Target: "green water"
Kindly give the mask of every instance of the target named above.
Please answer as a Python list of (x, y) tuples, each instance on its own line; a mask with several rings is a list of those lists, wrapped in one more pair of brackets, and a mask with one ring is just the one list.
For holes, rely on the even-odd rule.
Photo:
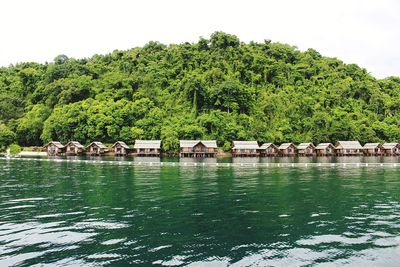
[(400, 168), (373, 167), (345, 168), (340, 167), (272, 168), (256, 167), (176, 166), (120, 165), (116, 162), (109, 164), (62, 161), (58, 162), (14, 160), (0, 160), (0, 266), (16, 265), (21, 266), (97, 266), (102, 265), (125, 266), (129, 265), (200, 266), (305, 266), (310, 265), (333, 266), (398, 266), (400, 261)]

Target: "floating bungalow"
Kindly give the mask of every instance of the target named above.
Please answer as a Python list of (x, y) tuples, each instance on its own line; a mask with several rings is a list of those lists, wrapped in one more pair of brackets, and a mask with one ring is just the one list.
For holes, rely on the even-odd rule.
[(279, 155), (279, 150), (277, 146), (272, 143), (263, 143), (265, 144), (261, 145), (259, 150), (260, 152), (260, 156), (265, 157), (274, 157)]
[(315, 154), (315, 148), (316, 148), (313, 143), (302, 143), (297, 146), (297, 150), (298, 156), (314, 156)]
[(161, 153), (161, 140), (137, 140), (135, 141), (134, 150), (134, 155), (137, 156), (146, 156), (159, 157)]
[(379, 143), (366, 143), (363, 148), (364, 154), (364, 155), (369, 156), (380, 156), (384, 155), (385, 151), (383, 146)]
[(336, 145), (335, 151), (337, 156), (356, 156), (363, 155), (363, 148), (359, 142), (357, 141), (338, 141)]
[(52, 141), (50, 142), (44, 146), (44, 150), (46, 151), (48, 156), (58, 156), (63, 154), (65, 150), (65, 146), (60, 143), (61, 142), (56, 141)]
[(86, 148), (88, 154), (93, 155), (99, 156), (104, 154), (104, 153), (108, 152), (108, 148), (102, 143), (97, 141), (93, 142)]
[(217, 155), (218, 151), (217, 145), (215, 140), (180, 140), (180, 157), (202, 157), (206, 158), (210, 157), (214, 157)]
[(333, 144), (329, 143), (320, 143), (315, 149), (317, 157), (318, 156), (334, 156), (335, 154), (335, 148)]
[(296, 146), (292, 143), (282, 143), (278, 148), (281, 156), (296, 156)]
[(232, 154), (233, 157), (255, 157), (260, 155), (259, 151), (260, 149), (259, 145), (258, 145), (257, 141), (233, 141)]
[(125, 142), (121, 141), (118, 141), (113, 144), (112, 148), (114, 151), (114, 155), (117, 156), (126, 156), (128, 153), (130, 148), (129, 147)]
[(400, 144), (398, 143), (385, 143), (384, 145), (383, 143), (384, 155), (389, 156), (391, 156), (400, 155)]
[(66, 153), (68, 155), (79, 155), (83, 153), (84, 151), (84, 146), (77, 141), (71, 141), (67, 143), (65, 147)]

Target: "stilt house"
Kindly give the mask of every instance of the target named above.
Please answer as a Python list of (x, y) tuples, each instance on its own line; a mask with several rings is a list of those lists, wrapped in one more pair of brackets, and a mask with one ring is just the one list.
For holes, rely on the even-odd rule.
[(336, 154), (338, 156), (358, 156), (363, 155), (363, 148), (359, 142), (357, 141), (338, 141), (335, 148)]
[(233, 141), (232, 156), (235, 157), (255, 157), (260, 155), (260, 151), (259, 153), (260, 148), (257, 142), (258, 141)]
[(146, 156), (159, 157), (161, 154), (161, 140), (137, 140), (135, 141), (134, 150), (134, 155), (137, 156)]
[(379, 143), (366, 143), (363, 148), (364, 155), (369, 156), (381, 156), (385, 154), (385, 151), (383, 146)]
[(384, 154), (387, 156), (393, 156), (400, 155), (400, 144), (398, 143), (385, 143), (383, 146), (384, 150)]
[(260, 156), (265, 157), (271, 157), (278, 156), (279, 154), (279, 150), (277, 146), (272, 143), (264, 143), (264, 144), (260, 146)]
[(69, 141), (65, 147), (66, 153), (68, 155), (79, 155), (83, 153), (84, 151), (84, 146), (77, 141), (70, 141), (70, 143)]
[(315, 154), (315, 148), (314, 144), (310, 143), (302, 143), (297, 146), (297, 152), (298, 156), (314, 156)]
[(65, 151), (65, 146), (60, 143), (61, 142), (56, 141), (52, 141), (50, 142), (44, 146), (44, 150), (46, 151), (48, 156), (55, 156), (62, 155)]
[(210, 157), (214, 157), (217, 155), (218, 151), (217, 145), (215, 140), (180, 140), (180, 157), (202, 157), (206, 158)]
[(102, 155), (107, 152), (108, 152), (108, 148), (102, 143), (97, 141), (93, 142), (86, 148), (88, 154), (92, 155), (96, 155), (97, 156)]
[(320, 143), (315, 149), (317, 157), (318, 156), (334, 156), (335, 154), (335, 148), (333, 144), (329, 143)]
[(114, 155), (117, 156), (126, 156), (129, 152), (129, 147), (125, 142), (121, 141), (118, 141), (113, 144), (112, 148), (114, 151)]
[(282, 143), (278, 148), (280, 152), (280, 156), (296, 156), (297, 154), (297, 150), (296, 146), (292, 143)]

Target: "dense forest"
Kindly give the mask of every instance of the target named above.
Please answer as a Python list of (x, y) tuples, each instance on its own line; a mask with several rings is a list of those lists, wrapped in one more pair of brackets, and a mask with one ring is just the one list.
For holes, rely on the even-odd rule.
[(174, 151), (178, 149), (180, 139), (216, 139), (219, 146), (229, 150), (231, 140), (257, 140), (261, 142), (334, 142), (338, 140), (381, 141), (400, 141), (400, 77), (392, 77), (379, 80), (370, 75), (366, 70), (354, 64), (346, 64), (335, 58), (324, 57), (312, 49), (302, 52), (295, 47), (270, 41), (243, 43), (236, 36), (216, 31), (208, 39), (200, 38), (198, 42), (167, 45), (151, 41), (143, 47), (80, 59), (69, 58), (64, 55), (57, 56), (51, 64), (25, 63), (0, 68), (0, 148), (15, 142), (22, 146), (39, 146), (51, 140), (67, 141), (75, 140), (85, 144), (95, 140), (111, 143), (117, 140), (133, 143), (135, 139), (162, 139), (163, 151)]

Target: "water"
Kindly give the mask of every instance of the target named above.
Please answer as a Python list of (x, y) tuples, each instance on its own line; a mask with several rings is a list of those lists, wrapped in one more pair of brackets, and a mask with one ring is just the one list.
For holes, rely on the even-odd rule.
[[(123, 265), (200, 266), (301, 266), (310, 265), (333, 266), (398, 266), (400, 258), (400, 167), (389, 166), (400, 161), (395, 158), (385, 159), (385, 166), (371, 165), (382, 161), (370, 158), (357, 161), (371, 164), (325, 167), (297, 165), (298, 159), (280, 159), (281, 163), (297, 163), (291, 166), (262, 165), (252, 166), (254, 159), (232, 162), (226, 159), (217, 166), (209, 162), (195, 166), (180, 164), (150, 164), (146, 162), (131, 164), (85, 161), (0, 160), (0, 266), (76, 266)], [(267, 163), (279, 163), (279, 160), (269, 159)], [(333, 160), (343, 164), (343, 158)], [(305, 163), (310, 163), (315, 160), (307, 159)], [(230, 163), (229, 167), (221, 163)]]

